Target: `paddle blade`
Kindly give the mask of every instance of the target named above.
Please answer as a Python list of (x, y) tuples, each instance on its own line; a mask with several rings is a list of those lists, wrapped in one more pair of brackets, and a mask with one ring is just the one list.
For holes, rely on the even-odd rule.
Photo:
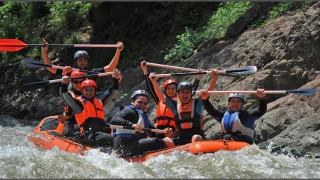
[(22, 63), (26, 66), (33, 68), (39, 68), (50, 67), (53, 65), (48, 65), (38, 61), (32, 60), (34, 59), (25, 58), (23, 60), (22, 58)]
[(28, 46), (28, 45), (21, 41), (16, 39), (0, 39), (0, 51), (17, 51), (23, 49), (23, 48)]
[(287, 93), (290, 93), (296, 95), (312, 95), (312, 96), (316, 94), (316, 89), (314, 88), (312, 89), (302, 89), (288, 90)]
[(24, 78), (26, 79), (21, 79), (19, 82), (19, 87), (24, 91), (29, 91), (37, 89), (42, 87), (47, 84), (48, 84), (48, 81), (44, 81), (39, 79), (33, 78)]
[(229, 74), (243, 75), (247, 75), (256, 73), (257, 69), (257, 67), (255, 66), (243, 66), (245, 67), (241, 67), (231, 70), (227, 70), (226, 73)]

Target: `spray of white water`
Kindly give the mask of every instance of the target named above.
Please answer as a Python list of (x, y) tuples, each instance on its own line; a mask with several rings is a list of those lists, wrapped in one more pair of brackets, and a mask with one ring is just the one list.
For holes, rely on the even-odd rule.
[(31, 135), (34, 126), (23, 126), (17, 125), (13, 126), (0, 126), (0, 178), (42, 178), (46, 179), (51, 178), (73, 178), (77, 179), (98, 178), (176, 178), (180, 179), (195, 178), (229, 178), (238, 179), (291, 178), (320, 178), (320, 158), (296, 158), (284, 155), (275, 155), (265, 150), (260, 149), (256, 144), (237, 151), (219, 151), (215, 153), (196, 155), (185, 152), (174, 152), (170, 154), (153, 157), (142, 163), (131, 163), (124, 160), (113, 155), (101, 153), (96, 150), (88, 151), (86, 156), (60, 151), (56, 148), (49, 150), (45, 150), (38, 147), (28, 140), (28, 136)]

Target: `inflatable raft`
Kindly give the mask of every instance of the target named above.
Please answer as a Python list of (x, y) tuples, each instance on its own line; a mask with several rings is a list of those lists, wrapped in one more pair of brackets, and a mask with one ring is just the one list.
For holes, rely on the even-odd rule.
[[(34, 144), (44, 149), (51, 149), (56, 146), (59, 150), (84, 155), (86, 151), (93, 149), (98, 147), (91, 147), (81, 144), (81, 142), (77, 142), (71, 137), (66, 137), (62, 135), (63, 129), (64, 128), (63, 124), (59, 122), (59, 118), (57, 115), (47, 117), (40, 121), (40, 122), (35, 128), (32, 135), (27, 138), (31, 141), (35, 143)], [(152, 157), (157, 156), (161, 154), (168, 154), (174, 151), (186, 151), (195, 154), (207, 153), (211, 153), (216, 152), (220, 150), (230, 150), (228, 151), (238, 150), (242, 148), (251, 145), (245, 142), (238, 142), (231, 140), (206, 140), (173, 147), (159, 150), (151, 152), (147, 152), (145, 155), (137, 157), (126, 159), (129, 162), (138, 162), (140, 163), (147, 160)]]

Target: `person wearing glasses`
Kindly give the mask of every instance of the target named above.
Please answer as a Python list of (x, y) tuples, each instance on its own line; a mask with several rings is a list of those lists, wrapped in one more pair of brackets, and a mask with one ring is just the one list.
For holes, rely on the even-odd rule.
[(255, 121), (265, 114), (267, 110), (267, 102), (265, 98), (266, 94), (263, 89), (258, 89), (256, 94), (260, 100), (259, 107), (254, 109), (244, 110), (243, 108), (245, 101), (244, 94), (230, 94), (228, 98), (228, 108), (226, 112), (221, 111), (217, 109), (210, 103), (209, 98), (210, 94), (207, 91), (209, 90), (201, 90), (200, 93), (201, 98), (202, 98), (205, 109), (209, 114), (221, 124), (222, 139), (239, 141), (246, 142), (250, 144), (254, 144), (254, 125)]
[[(64, 125), (63, 135), (67, 136), (68, 137), (74, 137), (80, 135), (80, 127), (77, 125), (73, 110), (66, 102), (64, 109), (63, 115), (59, 118)], [(113, 86), (109, 89), (99, 95), (96, 94), (96, 98), (100, 99), (103, 103), (104, 106), (111, 102), (112, 99), (116, 96), (118, 89), (118, 85), (121, 80), (121, 74), (119, 70), (115, 68), (114, 73), (115, 71)], [(73, 98), (77, 98), (82, 95), (81, 88), (81, 83), (86, 79), (82, 77), (86, 75), (84, 72), (74, 71), (73, 71), (70, 76), (72, 78), (71, 81), (72, 88), (68, 90), (68, 91)], [(80, 77), (81, 78), (76, 78), (76, 77)]]
[[(69, 76), (63, 76), (61, 84), (62, 95), (68, 104), (73, 110), (75, 119), (77, 124), (80, 128), (80, 135), (74, 139), (83, 144), (88, 145), (94, 147), (99, 147), (101, 151), (108, 153), (112, 152), (114, 141), (113, 136), (105, 130), (109, 127), (105, 122), (105, 118), (104, 107), (107, 103), (108, 99), (101, 100), (96, 98), (97, 86), (96, 81), (89, 79), (84, 80), (81, 84), (81, 93), (82, 93), (79, 97), (75, 98), (68, 92), (68, 83), (70, 83), (71, 79)], [(120, 73), (114, 73), (112, 77), (117, 80), (121, 80), (121, 76)]]

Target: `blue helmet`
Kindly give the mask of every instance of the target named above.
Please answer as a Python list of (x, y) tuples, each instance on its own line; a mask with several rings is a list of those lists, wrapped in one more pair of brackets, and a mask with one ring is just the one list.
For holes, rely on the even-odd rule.
[(245, 95), (236, 93), (234, 94), (230, 94), (228, 98), (228, 102), (230, 102), (230, 99), (233, 98), (239, 98), (243, 101), (241, 102), (244, 102), (244, 96)]
[(136, 99), (134, 98), (139, 95), (143, 95), (147, 97), (149, 99), (148, 95), (149, 95), (147, 91), (143, 90), (137, 90), (133, 92), (130, 98), (130, 100)]
[(74, 60), (77, 60), (77, 58), (81, 57), (85, 57), (88, 61), (89, 60), (89, 56), (88, 52), (83, 50), (81, 50), (77, 51), (74, 55)]

